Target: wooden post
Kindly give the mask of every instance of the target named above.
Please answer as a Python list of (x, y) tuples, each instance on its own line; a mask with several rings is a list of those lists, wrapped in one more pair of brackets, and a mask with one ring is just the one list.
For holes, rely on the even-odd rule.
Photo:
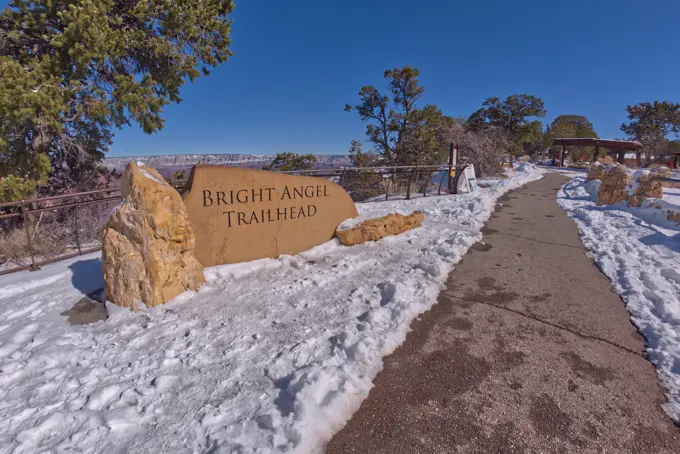
[(565, 156), (566, 152), (566, 146), (564, 142), (563, 141), (562, 146), (560, 160), (560, 167), (564, 167)]
[(449, 151), (448, 184), (448, 189), (449, 193), (452, 193), (452, 185), (453, 181), (451, 173), (453, 168), (456, 164), (457, 158), (457, 147), (451, 142)]
[(410, 200), (411, 192), (411, 186), (413, 179), (414, 175), (416, 175), (418, 170), (418, 169), (417, 165), (412, 171), (409, 178), (408, 182), (406, 198), (408, 200)]
[(597, 162), (599, 155), (599, 144), (596, 144), (595, 147), (593, 158), (593, 163)]
[[(444, 178), (448, 175), (446, 174), (443, 174), (440, 180), (438, 191), (438, 195), (441, 195), (441, 190)], [(448, 174), (449, 175), (450, 175), (450, 171)]]
[(79, 209), (78, 200), (76, 200), (74, 209), (75, 213), (74, 212), (75, 220), (75, 233), (76, 241), (78, 252), (82, 256), (82, 252), (79, 234)]
[(340, 178), (339, 183), (340, 186), (344, 185), (343, 184), (344, 178), (347, 171), (347, 169), (345, 168), (343, 168)]
[(22, 204), (21, 207), (27, 241), (27, 245), (29, 252), (31, 260), (31, 264), (30, 271), (36, 271), (40, 269), (36, 264), (32, 242), (32, 237), (30, 229), (30, 224), (31, 220), (30, 215), (30, 209), (28, 204)]

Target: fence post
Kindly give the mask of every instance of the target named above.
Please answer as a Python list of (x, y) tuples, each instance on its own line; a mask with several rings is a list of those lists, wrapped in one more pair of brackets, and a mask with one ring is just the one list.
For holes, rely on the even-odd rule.
[(339, 184), (342, 187), (343, 182), (345, 175), (347, 171), (346, 167), (345, 169), (344, 167), (340, 177)]
[(74, 215), (75, 219), (75, 233), (78, 252), (80, 254), (82, 254), (81, 245), (79, 237), (79, 211), (78, 206), (79, 208), (78, 200), (76, 200), (75, 205), (75, 211)]
[(391, 179), (389, 178), (387, 179), (386, 192), (386, 199), (384, 200), (388, 201), (389, 191), (390, 186), (391, 182)]
[(419, 167), (415, 166), (410, 175), (407, 188), (407, 192), (406, 199), (409, 200), (410, 200), (411, 190), (411, 183), (412, 185), (413, 178), (416, 173)]
[(447, 175), (450, 175), (450, 171), (447, 173), (445, 173), (443, 174), (441, 179), (440, 180), (438, 191), (438, 195), (441, 195), (441, 190), (443, 182), (443, 181)]
[(449, 174), (448, 183), (448, 187), (449, 193), (452, 193), (452, 189), (453, 179), (451, 173), (454, 167), (457, 166), (457, 157), (458, 152), (457, 147), (454, 143), (451, 142), (449, 152), (449, 166), (448, 170)]
[(432, 176), (433, 172), (429, 172), (428, 174), (427, 172), (427, 178), (426, 178), (423, 190), (423, 197), (426, 197), (427, 188), (429, 184), (430, 179)]
[(29, 204), (24, 204), (22, 199), (21, 211), (24, 223), (27, 240), (27, 245), (31, 259), (31, 271), (37, 271), (39, 268), (36, 266), (34, 253), (32, 245), (32, 240), (30, 232), (30, 225), (29, 227), (30, 219), (30, 210), (27, 210), (27, 205)]

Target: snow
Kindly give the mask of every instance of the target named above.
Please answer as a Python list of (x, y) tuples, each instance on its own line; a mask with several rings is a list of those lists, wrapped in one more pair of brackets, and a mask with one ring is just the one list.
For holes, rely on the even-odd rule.
[[(663, 187), (663, 200), (680, 207), (680, 192), (680, 188), (669, 188)], [(680, 211), (680, 209), (674, 211)]]
[(640, 186), (639, 179), (642, 177), (648, 177), (651, 171), (647, 170), (639, 170), (634, 172), (626, 188), (627, 193), (632, 196), (635, 192)]
[(647, 357), (656, 366), (658, 375), (668, 391), (665, 411), (680, 423), (680, 235), (680, 226), (667, 220), (666, 209), (680, 210), (666, 201), (661, 202), (662, 209), (646, 207), (642, 208), (629, 207), (623, 202), (613, 205), (597, 206), (596, 199), (600, 181), (593, 181), (586, 183), (584, 177), (578, 177), (563, 186), (558, 193), (558, 202), (567, 213), (578, 225), (583, 243), (624, 301), (632, 321), (644, 336), (647, 342)]
[(154, 176), (146, 170), (145, 169), (141, 169), (141, 174), (147, 178), (152, 180), (158, 183), (165, 184), (167, 185), (168, 183), (166, 181), (162, 180), (160, 180)]
[(344, 248), (335, 239), (298, 255), (205, 269), (207, 283), (197, 292), (186, 292), (165, 305), (134, 313), (107, 303), (109, 319), (88, 325), (71, 326), (61, 313), (104, 285), (98, 253), (52, 264), (35, 273), (21, 272), (0, 277), (0, 452), (238, 452), (242, 453), (317, 452), (345, 424), (371, 389), (374, 376), (382, 369), (382, 359), (404, 341), (411, 320), (432, 307), (452, 267), (473, 243), (481, 239), (480, 229), (491, 213), (498, 197), (510, 189), (542, 176), (534, 166), (523, 164), (509, 178), (473, 194), (358, 204), (359, 215), (377, 217), (391, 212), (420, 210), (426, 215), (422, 227), (375, 242)]

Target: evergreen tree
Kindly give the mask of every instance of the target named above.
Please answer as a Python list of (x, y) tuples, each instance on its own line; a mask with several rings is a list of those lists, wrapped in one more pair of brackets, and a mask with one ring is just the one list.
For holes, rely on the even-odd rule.
[(417, 107), (417, 102), (425, 90), (418, 80), (419, 72), (416, 68), (407, 67), (384, 71), (384, 78), (388, 79), (388, 85), (392, 100), (373, 86), (363, 86), (359, 93), (360, 101), (357, 105), (346, 105), (344, 110), (358, 112), (361, 120), (367, 123), (366, 131), (369, 141), (373, 143), (375, 150), (388, 165), (420, 165), (436, 163), (439, 159), (437, 136), (437, 128), (442, 124), (443, 115), (435, 105), (426, 105), (422, 108)]
[(677, 137), (680, 136), (680, 103), (673, 103), (666, 101), (660, 102), (655, 100), (653, 103), (647, 102), (642, 103), (632, 106), (627, 106), (628, 117), (630, 121), (621, 125), (621, 129), (629, 138), (640, 141), (644, 146), (647, 162), (651, 159), (651, 154), (662, 151), (666, 137), (672, 133)]
[(162, 107), (171, 102), (181, 102), (179, 90), (186, 80), (192, 81), (232, 56), (230, 48), (231, 14), (235, 6), (231, 0), (204, 0), (200, 2), (184, 0), (34, 0), (14, 0), (0, 14), (0, 191), (25, 198), (51, 174), (62, 173), (61, 178), (82, 179), (82, 172), (92, 172), (112, 142), (113, 129), (137, 122), (147, 134), (163, 128)]
[(302, 155), (289, 152), (285, 152), (283, 153), (278, 153), (270, 164), (263, 166), (263, 170), (278, 171), (286, 171), (305, 170), (312, 169), (317, 160), (315, 156), (311, 154), (306, 154)]
[[(557, 138), (595, 138), (597, 137), (592, 124), (585, 116), (579, 115), (560, 115), (552, 122), (550, 127), (551, 135), (551, 141)], [(593, 156), (594, 147), (578, 147), (568, 146), (567, 151), (573, 158), (577, 152), (576, 158), (583, 159)], [(606, 153), (602, 148), (601, 153)]]
[(592, 124), (585, 116), (579, 115), (559, 115), (550, 125), (553, 138), (595, 138), (597, 137)]
[(500, 127), (507, 135), (509, 142), (509, 152), (511, 157), (523, 152), (523, 142), (536, 132), (537, 126), (540, 127), (540, 122), (531, 119), (537, 117), (544, 117), (546, 113), (543, 101), (539, 98), (526, 94), (512, 94), (502, 101), (497, 97), (491, 97), (484, 101), (483, 107), (469, 117), (468, 123), (473, 130), (480, 130), (488, 126)]

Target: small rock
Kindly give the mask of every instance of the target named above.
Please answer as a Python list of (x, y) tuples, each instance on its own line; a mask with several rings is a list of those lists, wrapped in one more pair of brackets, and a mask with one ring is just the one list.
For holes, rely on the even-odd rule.
[(68, 317), (69, 321), (72, 325), (81, 325), (93, 323), (108, 319), (108, 314), (105, 305), (87, 297), (83, 297), (70, 309), (60, 314)]
[(359, 225), (351, 229), (337, 229), (336, 234), (340, 242), (344, 245), (349, 246), (363, 243), (367, 241), (376, 241), (386, 236), (395, 235), (419, 227), (424, 219), (423, 212), (417, 211), (406, 216), (393, 213), (383, 217), (369, 220), (363, 222)]

